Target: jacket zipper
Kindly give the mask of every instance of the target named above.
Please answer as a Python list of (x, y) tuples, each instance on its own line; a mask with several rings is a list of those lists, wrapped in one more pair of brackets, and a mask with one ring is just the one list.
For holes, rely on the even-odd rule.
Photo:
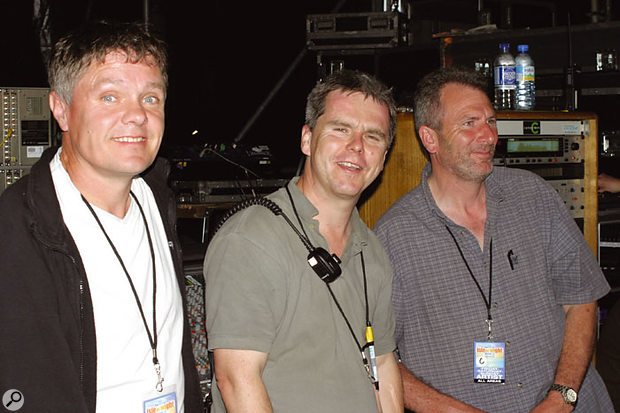
[(48, 246), (53, 251), (61, 254), (70, 259), (72, 263), (76, 268), (77, 273), (80, 275), (79, 286), (79, 307), (80, 329), (79, 348), (80, 346), (80, 365), (79, 369), (80, 371), (79, 375), (80, 386), (84, 391), (84, 378), (85, 374), (84, 357), (84, 296), (84, 278), (77, 267), (76, 259), (66, 251), (53, 247), (44, 241), (40, 240), (43, 244)]
[(80, 298), (79, 296), (80, 314), (80, 374), (80, 384), (82, 389), (84, 389), (84, 281), (81, 276), (79, 283), (79, 290)]

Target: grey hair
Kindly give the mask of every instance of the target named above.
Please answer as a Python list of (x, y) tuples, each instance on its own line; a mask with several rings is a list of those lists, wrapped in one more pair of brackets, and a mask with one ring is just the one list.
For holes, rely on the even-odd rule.
[(118, 51), (125, 54), (129, 63), (137, 63), (151, 57), (160, 70), (166, 89), (168, 84), (167, 69), (167, 52), (165, 43), (152, 34), (144, 24), (138, 23), (112, 23), (101, 21), (83, 26), (61, 37), (55, 44), (48, 65), (48, 80), (51, 90), (55, 92), (67, 103), (71, 103), (75, 85), (93, 61), (104, 62), (106, 56), (111, 52)]
[(434, 71), (424, 76), (417, 85), (414, 95), (414, 119), (416, 130), (423, 126), (428, 126), (434, 129), (440, 129), (442, 125), (443, 115), (440, 102), (441, 92), (444, 86), (450, 83), (455, 83), (464, 85), (481, 91), (486, 94), (487, 92), (487, 83), (485, 78), (479, 73), (474, 70), (458, 66), (449, 66)]
[[(484, 76), (474, 70), (459, 66), (448, 66), (433, 71), (424, 76), (419, 82), (414, 93), (414, 123), (417, 136), (419, 140), (419, 130), (421, 126), (427, 126), (437, 131), (442, 128), (443, 116), (441, 104), (441, 94), (442, 90), (447, 84), (454, 83), (464, 85), (481, 91), (486, 94), (488, 85)], [(423, 149), (426, 156), (429, 157), (424, 145), (420, 145)]]

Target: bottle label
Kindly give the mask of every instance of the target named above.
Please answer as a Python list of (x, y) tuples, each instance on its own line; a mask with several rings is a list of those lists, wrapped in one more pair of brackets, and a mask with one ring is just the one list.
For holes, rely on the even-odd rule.
[(516, 68), (513, 66), (498, 66), (494, 68), (494, 81), (495, 87), (509, 89), (516, 89)]
[(516, 76), (517, 82), (527, 81), (534, 82), (535, 80), (535, 66), (531, 66), (527, 65), (529, 66), (517, 66), (516, 69)]

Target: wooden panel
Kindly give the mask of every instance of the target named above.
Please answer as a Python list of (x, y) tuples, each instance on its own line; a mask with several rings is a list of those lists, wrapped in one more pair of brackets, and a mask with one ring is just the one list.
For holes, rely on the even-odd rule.
[(420, 183), (421, 172), (427, 162), (426, 158), (420, 147), (419, 142), (415, 134), (413, 112), (398, 112), (397, 119), (397, 133), (382, 173), (363, 195), (359, 204), (359, 212), (362, 219), (371, 229), (377, 221), (395, 201)]
[(589, 127), (589, 134), (585, 135), (585, 143), (586, 147), (585, 151), (584, 180), (584, 236), (596, 257), (598, 253), (598, 155), (599, 151), (598, 144), (598, 122), (596, 118), (588, 119)]
[(587, 112), (575, 112), (553, 111), (538, 111), (535, 110), (531, 111), (501, 111), (497, 112), (497, 119), (517, 119), (556, 120), (595, 120), (597, 116), (595, 113)]

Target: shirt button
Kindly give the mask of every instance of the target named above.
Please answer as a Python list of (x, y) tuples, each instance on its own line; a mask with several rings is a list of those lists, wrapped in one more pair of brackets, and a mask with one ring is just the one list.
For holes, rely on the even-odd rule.
[(496, 308), (500, 305), (496, 302), (493, 303), (494, 308)]
[(508, 346), (509, 348), (511, 344), (510, 341), (506, 341), (507, 348)]
[(523, 386), (523, 384), (519, 382), (518, 384), (517, 382), (517, 387), (522, 388)]

